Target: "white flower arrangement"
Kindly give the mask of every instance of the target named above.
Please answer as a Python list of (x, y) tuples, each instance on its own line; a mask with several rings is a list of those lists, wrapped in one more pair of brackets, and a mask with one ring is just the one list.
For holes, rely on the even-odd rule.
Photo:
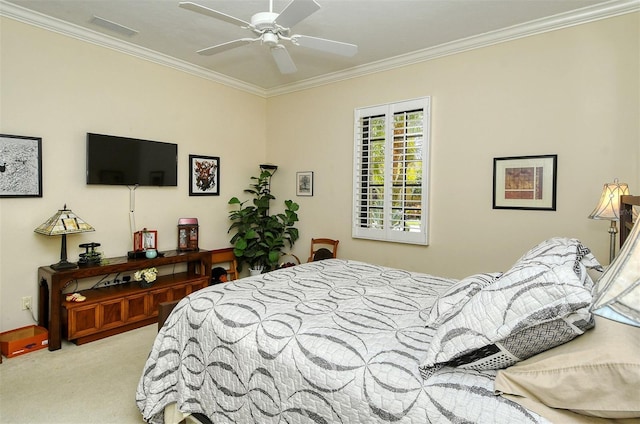
[(135, 281), (139, 281), (143, 280), (149, 283), (150, 283), (156, 280), (158, 271), (155, 267), (150, 267), (152, 268), (148, 268), (136, 271), (133, 276)]

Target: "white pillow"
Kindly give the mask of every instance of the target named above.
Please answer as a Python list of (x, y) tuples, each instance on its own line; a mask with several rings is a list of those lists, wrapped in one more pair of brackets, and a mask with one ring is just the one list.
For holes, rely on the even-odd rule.
[(586, 266), (596, 267), (600, 266), (590, 252), (576, 239), (553, 238), (540, 244), (529, 251), (508, 271), (478, 292), (453, 315), (438, 327), (419, 370), (425, 379), (443, 366), (452, 366), (480, 370), (505, 368), (538, 353), (569, 341), (594, 325), (590, 311), (593, 283), (586, 271)]
[(462, 306), (468, 302), (473, 296), (483, 288), (494, 282), (502, 273), (481, 273), (472, 275), (461, 280), (456, 283), (439, 296), (432, 308), (429, 316), (425, 325), (428, 327), (435, 328), (460, 311)]

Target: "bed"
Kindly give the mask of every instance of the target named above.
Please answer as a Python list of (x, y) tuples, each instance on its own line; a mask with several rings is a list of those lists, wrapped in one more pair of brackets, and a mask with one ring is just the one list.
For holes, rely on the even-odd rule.
[[(589, 309), (593, 286), (592, 273), (602, 269), (588, 249), (578, 239), (554, 238), (542, 242), (524, 254), (508, 271), (477, 274), (456, 280), (350, 260), (332, 259), (309, 263), (202, 289), (179, 301), (159, 331), (140, 379), (135, 401), (148, 423), (178, 423), (190, 416), (201, 422), (224, 423), (499, 423), (608, 422), (595, 411), (561, 411), (560, 415), (549, 414), (518, 393), (510, 393), (509, 384), (518, 385), (506, 371), (585, 339), (596, 323)], [(633, 415), (640, 407), (622, 405), (624, 419)], [(630, 403), (638, 387), (632, 379)], [(627, 200), (640, 204), (640, 197), (631, 197)], [(497, 391), (496, 380), (506, 382)]]

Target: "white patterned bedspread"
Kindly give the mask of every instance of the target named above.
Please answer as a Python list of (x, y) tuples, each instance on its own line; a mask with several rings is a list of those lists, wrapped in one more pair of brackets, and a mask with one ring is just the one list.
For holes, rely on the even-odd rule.
[(158, 334), (140, 380), (136, 399), (145, 421), (162, 424), (164, 406), (175, 402), (181, 412), (204, 414), (215, 423), (449, 423), (542, 423), (546, 420), (493, 393), (493, 372), (479, 372), (444, 368), (425, 382), (418, 370), (433, 333), (424, 324), (437, 295), (456, 281), (358, 262), (333, 259), (301, 265), (202, 289), (181, 301)]

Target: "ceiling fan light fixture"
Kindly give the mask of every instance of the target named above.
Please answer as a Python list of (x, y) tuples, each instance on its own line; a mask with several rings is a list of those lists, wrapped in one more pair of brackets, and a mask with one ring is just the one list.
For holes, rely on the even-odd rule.
[(277, 35), (271, 32), (265, 32), (262, 37), (262, 43), (268, 46), (273, 47), (278, 45), (279, 39)]

